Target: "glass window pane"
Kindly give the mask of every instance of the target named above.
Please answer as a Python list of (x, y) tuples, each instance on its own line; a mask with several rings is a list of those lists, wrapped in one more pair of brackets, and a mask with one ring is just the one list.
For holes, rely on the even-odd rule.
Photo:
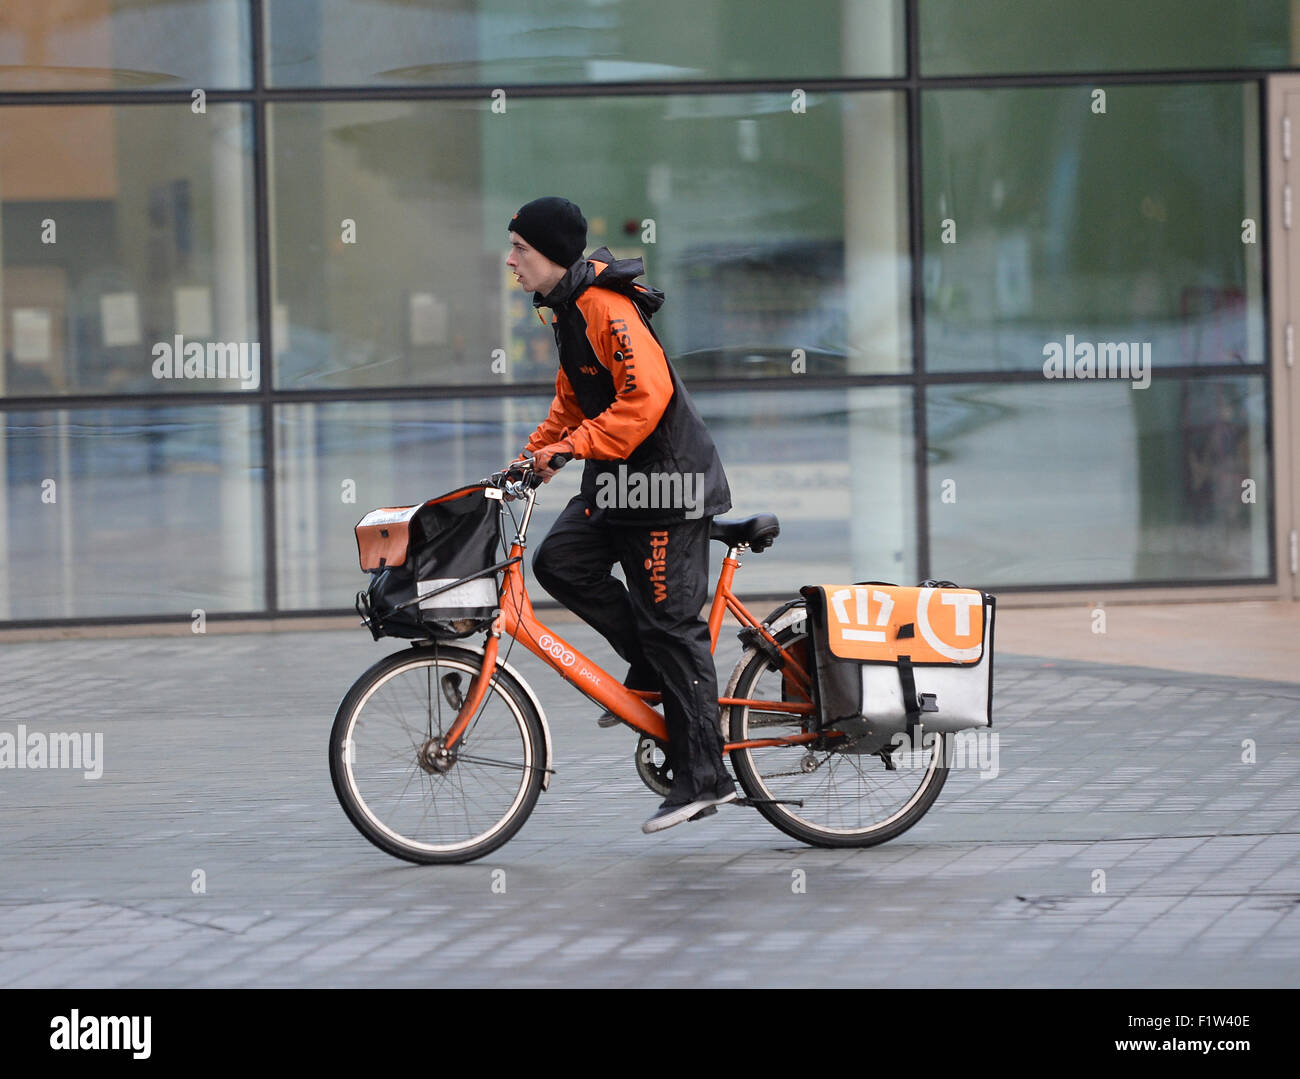
[[(276, 409), (278, 585), (281, 609), (352, 608), (355, 593), (369, 580), (360, 570), (354, 527), (371, 508), (416, 504), (488, 475), (516, 457), (550, 406), (549, 396), (402, 402), (362, 402), (278, 405)], [(534, 547), (571, 496), (577, 493), (581, 469), (563, 469), (547, 487), (530, 527)]]
[(496, 87), (522, 83), (861, 77), (903, 74), (902, 0), (857, 0), (853, 3), (797, 5), (773, 0), (564, 0), (522, 4), (515, 0), (267, 0), (268, 83), (280, 86), (470, 84)]
[(740, 594), (763, 593), (792, 598), (803, 585), (828, 581), (885, 580), (908, 584), (916, 582), (915, 488), (912, 389), (904, 387), (873, 387), (828, 391), (772, 392), (707, 392), (694, 396), (719, 450), (732, 490), (733, 508), (726, 517), (745, 517), (762, 512), (775, 512), (781, 521), (781, 536), (770, 551), (745, 557), (735, 587)]
[(250, 10), (249, 0), (95, 0), (58, 4), (45, 0), (5, 0), (0, 7), (0, 91), (234, 89), (252, 85)]
[(1041, 370), (1053, 342), (1133, 342), (1149, 344), (1153, 366), (1264, 363), (1258, 88), (1253, 84), (1110, 86), (1104, 114), (1093, 113), (1090, 87), (938, 91), (923, 95), (923, 172), (925, 220), (926, 367), (931, 370)]
[[(886, 387), (840, 391), (698, 393), (695, 401), (719, 449), (733, 493), (732, 518), (774, 511), (783, 531), (772, 552), (747, 558), (735, 586), (741, 594), (795, 595), (801, 585), (825, 579), (913, 579), (915, 542), (912, 507), (914, 484), (910, 389)], [(348, 608), (367, 578), (359, 569), (353, 528), (373, 507), (414, 504), (486, 475), (513, 457), (545, 413), (549, 397), (281, 405), (277, 409), (278, 574), (282, 608)], [(581, 464), (564, 469), (543, 491), (529, 532), (534, 551), (569, 498), (578, 492)], [(853, 461), (871, 461), (871, 483), (863, 484), (851, 466)], [(724, 551), (714, 543), (713, 581)], [(536, 599), (549, 598), (533, 583)]]
[(929, 76), (1096, 71), (1178, 70), (1288, 67), (1300, 60), (1290, 0), (1250, 0), (1245, 4), (1214, 0), (1016, 0), (918, 0), (922, 74)]
[(901, 94), (810, 94), (806, 113), (794, 114), (787, 94), (521, 100), (495, 115), (486, 102), (297, 103), (272, 105), (273, 246), (277, 385), (284, 388), (451, 383), (551, 382), (556, 368), (553, 339), (505, 266), (508, 220), (521, 204), (542, 194), (565, 194), (582, 207), (590, 223), (588, 251), (607, 244), (619, 257), (645, 257), (648, 279), (669, 298), (654, 325), (682, 373), (715, 378), (908, 370), (910, 362), (905, 162)]
[(4, 362), (0, 366), (0, 396), (94, 393), (167, 393), (235, 391), (257, 387), (260, 349), (256, 324), (250, 117), (248, 106), (210, 104), (201, 116), (180, 105), (11, 107), (0, 109), (0, 302)]
[(0, 473), (7, 480), (0, 492), (0, 620), (172, 614), (190, 620), (193, 611), (249, 611), (264, 608), (261, 441), (260, 413), (255, 408), (239, 406), (1, 412)]
[[(969, 384), (932, 387), (927, 391), (930, 478), (931, 575), (972, 586), (1090, 584), (1164, 581), (1186, 583), (1265, 578), (1269, 573), (1269, 467), (1266, 449), (1266, 380), (1261, 376), (1174, 378), (1156, 374), (1145, 391), (1114, 382), (1063, 382), (1010, 385)], [(1243, 480), (1254, 479), (1257, 502), (1243, 502)]]

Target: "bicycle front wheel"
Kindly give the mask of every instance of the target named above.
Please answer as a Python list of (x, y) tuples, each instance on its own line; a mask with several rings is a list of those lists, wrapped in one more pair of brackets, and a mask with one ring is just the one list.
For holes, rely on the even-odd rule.
[[(866, 847), (890, 840), (915, 824), (935, 801), (948, 775), (941, 739), (934, 739), (932, 746), (915, 752), (901, 751), (890, 754), (891, 770), (882, 756), (841, 752), (798, 745), (736, 749), (731, 754), (738, 780), (764, 817), (785, 833), (811, 845), (827, 847)], [(758, 711), (740, 705), (730, 707), (730, 742), (778, 738), (803, 733), (811, 719), (792, 713)], [(745, 658), (735, 689), (735, 696), (753, 700), (782, 701), (783, 675), (763, 653), (755, 652)], [(779, 644), (798, 655), (807, 656), (805, 622), (799, 621), (774, 634)], [(811, 671), (811, 660), (803, 666)]]
[(478, 712), (455, 747), (448, 749), (443, 742), (482, 663), (482, 656), (464, 648), (434, 644), (397, 653), (375, 664), (353, 685), (339, 707), (331, 734), (329, 760), (334, 789), (349, 819), (367, 839), (386, 852), (409, 861), (428, 864), (467, 862), (481, 857), (507, 842), (521, 827), (536, 804), (546, 765), (543, 726), (528, 695), (511, 675), (500, 668), (487, 689)]

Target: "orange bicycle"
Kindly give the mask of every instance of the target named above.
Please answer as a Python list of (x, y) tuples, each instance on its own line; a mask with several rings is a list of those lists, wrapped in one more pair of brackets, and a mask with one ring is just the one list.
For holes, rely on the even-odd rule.
[[(394, 856), (418, 863), (460, 863), (480, 858), (507, 842), (522, 827), (554, 773), (551, 736), (541, 704), (522, 676), (499, 654), (502, 637), (513, 638), (570, 683), (640, 734), (634, 759), (639, 777), (654, 792), (666, 797), (672, 780), (663, 755), (668, 737), (663, 716), (652, 707), (659, 695), (631, 690), (537, 619), (527, 593), (522, 560), (540, 479), (524, 461), (483, 481), (485, 496), (496, 499), (517, 528), (507, 558), (472, 576), (489, 582), (500, 573), (497, 602), (483, 646), (428, 637), (377, 662), (352, 685), (338, 709), (331, 733), (329, 756), (332, 781), (346, 815), (368, 840)], [(915, 824), (933, 804), (948, 775), (941, 739), (921, 748), (889, 748), (869, 754), (852, 750), (852, 739), (838, 730), (819, 730), (811, 676), (804, 598), (791, 599), (760, 620), (731, 591), (740, 551), (764, 551), (780, 532), (776, 516), (764, 513), (744, 520), (713, 520), (710, 536), (728, 546), (708, 617), (714, 649), (727, 611), (739, 621), (745, 650), (717, 701), (725, 748), (745, 797), (732, 804), (753, 807), (780, 830), (810, 845), (860, 848), (889, 840)], [(419, 604), (472, 578), (462, 578), (416, 598)], [(358, 600), (365, 625), (374, 617)]]

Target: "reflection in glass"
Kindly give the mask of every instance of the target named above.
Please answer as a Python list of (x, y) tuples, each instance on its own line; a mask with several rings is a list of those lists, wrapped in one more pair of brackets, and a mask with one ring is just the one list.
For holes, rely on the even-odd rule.
[(50, 0), (5, 0), (0, 9), (0, 91), (130, 90), (233, 89), (252, 86), (250, 11), (248, 0), (80, 0), (56, 4)]
[(1112, 71), (1205, 70), (1295, 66), (1299, 56), (1291, 0), (1249, 0), (1248, 4), (1214, 0), (1042, 0), (922, 0), (918, 4), (922, 74), (927, 76)]
[(698, 407), (718, 447), (732, 490), (732, 518), (774, 511), (781, 521), (781, 535), (770, 552), (746, 556), (737, 586), (744, 592), (764, 592), (792, 599), (802, 585), (820, 582), (868, 579), (915, 583), (916, 565), (914, 447), (912, 421), (912, 390), (902, 387), (875, 387), (830, 391), (709, 392), (695, 395)]
[(792, 115), (790, 96), (769, 94), (520, 100), (499, 116), (484, 102), (285, 104), (272, 106), (273, 240), (277, 385), (282, 388), (464, 383), (550, 382), (554, 376), (553, 340), (504, 266), (507, 222), (519, 205), (541, 194), (564, 193), (580, 205), (589, 219), (589, 250), (607, 244), (619, 257), (644, 257), (648, 279), (668, 295), (655, 327), (683, 373), (699, 377), (894, 372), (910, 368), (903, 132), (900, 94), (809, 95), (806, 114)]
[(1261, 364), (1264, 358), (1262, 243), (1243, 241), (1243, 219), (1261, 223), (1257, 85), (1212, 84), (1106, 87), (1107, 112), (1096, 113), (1090, 87), (932, 91), (923, 95), (925, 243), (926, 361), (929, 370), (1042, 369), (1049, 344), (1121, 342), (1149, 343), (1154, 364)]
[[(793, 596), (800, 585), (823, 579), (911, 579), (915, 574), (910, 390), (887, 387), (847, 391), (704, 393), (692, 395), (719, 449), (733, 492), (732, 518), (774, 511), (781, 520), (782, 534), (772, 551), (747, 558), (738, 585), (742, 592)], [(414, 504), (480, 478), (514, 458), (545, 413), (549, 397), (284, 405), (277, 408), (278, 569), (282, 608), (348, 608), (365, 580), (358, 567), (354, 526), (372, 508)], [(582, 464), (574, 463), (543, 489), (530, 533), (533, 551), (578, 486)], [(723, 551), (714, 543), (715, 573)], [(355, 489), (355, 503), (341, 496)]]
[(250, 611), (264, 608), (260, 420), (255, 408), (232, 405), (209, 407), (17, 412), (1, 413), (0, 466), (6, 485), (0, 493), (0, 620), (172, 614), (190, 618), (193, 611)]
[[(1158, 371), (1145, 391), (1124, 382), (1052, 382), (1009, 385), (972, 384), (931, 387), (928, 398), (931, 575), (972, 586), (1088, 584), (1106, 582), (1193, 582), (1264, 577), (1268, 572), (1269, 469), (1266, 448), (1264, 377), (1162, 378)], [(1243, 501), (1243, 480), (1253, 479), (1256, 502)]]
[(845, 4), (791, 4), (775, 0), (660, 0), (652, 5), (636, 0), (551, 0), (541, 5), (510, 0), (267, 0), (268, 82), (275, 86), (473, 84), (497, 87), (523, 83), (757, 79), (891, 76), (903, 74), (902, 0), (858, 0)]
[(210, 104), (201, 117), (179, 105), (13, 107), (0, 109), (0, 307), (3, 319), (0, 396), (88, 393), (175, 393), (249, 390), (258, 384), (252, 357), (261, 353), (256, 326), (250, 121), (248, 106)]
[[(354, 527), (370, 509), (416, 504), (484, 477), (517, 456), (551, 404), (549, 396), (412, 402), (363, 402), (277, 405), (277, 532), (278, 579), (281, 608), (351, 608), (355, 594), (367, 581), (359, 569)], [(568, 468), (549, 484), (530, 529), (535, 540), (543, 536), (569, 495), (577, 492), (580, 469)]]

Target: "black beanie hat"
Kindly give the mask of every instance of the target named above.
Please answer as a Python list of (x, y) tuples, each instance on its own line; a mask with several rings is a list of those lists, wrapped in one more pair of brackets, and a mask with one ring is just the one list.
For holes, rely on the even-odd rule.
[(513, 231), (522, 237), (534, 248), (555, 263), (567, 268), (580, 258), (585, 250), (587, 235), (587, 223), (578, 206), (564, 198), (551, 196), (536, 199), (522, 206), (513, 216), (508, 226), (508, 231)]

